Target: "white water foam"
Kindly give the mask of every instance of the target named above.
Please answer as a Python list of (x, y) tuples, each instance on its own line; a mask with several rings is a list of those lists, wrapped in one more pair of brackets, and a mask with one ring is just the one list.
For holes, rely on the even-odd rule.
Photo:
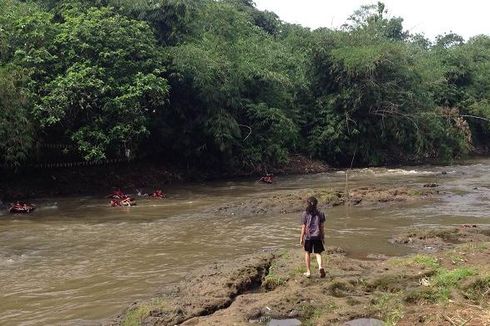
[(440, 174), (440, 172), (434, 171), (417, 170), (395, 169), (381, 169), (366, 168), (355, 171), (356, 172), (362, 174), (369, 174), (375, 176), (388, 176), (409, 175), (431, 175)]

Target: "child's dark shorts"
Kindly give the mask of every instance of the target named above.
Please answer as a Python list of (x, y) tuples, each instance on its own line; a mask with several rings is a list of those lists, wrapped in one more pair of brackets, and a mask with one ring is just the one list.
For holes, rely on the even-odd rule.
[(325, 250), (321, 239), (312, 239), (308, 240), (305, 240), (304, 243), (304, 250), (310, 253), (318, 253), (318, 254), (324, 251)]

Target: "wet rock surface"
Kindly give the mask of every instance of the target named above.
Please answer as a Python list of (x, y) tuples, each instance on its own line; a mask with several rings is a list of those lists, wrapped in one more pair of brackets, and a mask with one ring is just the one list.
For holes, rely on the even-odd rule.
[[(132, 313), (136, 315), (146, 311), (145, 323), (149, 324), (170, 325), (181, 323), (195, 316), (209, 315), (218, 310), (227, 308), (238, 295), (255, 290), (260, 287), (274, 257), (273, 253), (262, 253), (227, 263), (216, 263), (188, 274), (185, 280), (177, 284), (166, 287), (159, 291), (158, 297), (144, 304), (135, 304), (129, 308), (124, 315)], [(113, 324), (119, 324), (124, 323), (124, 319), (121, 315)]]
[(439, 227), (436, 229), (415, 229), (410, 232), (393, 237), (390, 242), (394, 244), (403, 244), (419, 251), (432, 252), (450, 248), (459, 243), (478, 242), (483, 242), (490, 241), (490, 228), (488, 225), (466, 224), (465, 224), (454, 227)]
[(382, 321), (377, 319), (367, 318), (359, 318), (361, 319), (356, 319), (345, 323), (344, 325), (347, 326), (382, 326), (386, 324)]
[(301, 321), (300, 321), (296, 319), (271, 319), (267, 325), (268, 326), (298, 326), (302, 324)]
[[(215, 264), (190, 274), (189, 278), (174, 287), (165, 288), (157, 298), (136, 304), (130, 308), (116, 320), (114, 324), (123, 324), (162, 325), (266, 325), (274, 322), (295, 319), (307, 325), (381, 325), (379, 321), (404, 325), (426, 324), (433, 325), (446, 325), (451, 320), (470, 325), (485, 325), (490, 323), (490, 277), (490, 240), (487, 226), (479, 225), (475, 227), (464, 227), (432, 233), (425, 230), (417, 230), (418, 238), (430, 239), (435, 237), (448, 244), (436, 252), (416, 254), (402, 257), (378, 257), (383, 260), (360, 260), (349, 258), (338, 248), (329, 248), (324, 255), (327, 278), (320, 278), (316, 264), (312, 262), (312, 278), (305, 278), (302, 249), (256, 255), (225, 264)], [(466, 240), (462, 243), (454, 243), (454, 237)]]
[(385, 205), (418, 200), (424, 200), (436, 197), (440, 192), (431, 188), (425, 187), (413, 187), (399, 186), (387, 188), (386, 187), (362, 187), (354, 188), (348, 191), (333, 189), (315, 190), (287, 191), (280, 194), (276, 194), (259, 198), (251, 198), (247, 200), (234, 201), (204, 212), (221, 215), (232, 216), (252, 216), (266, 214), (285, 214), (299, 212), (304, 209), (304, 202), (307, 197), (314, 196), (318, 199), (320, 207), (332, 207), (342, 205), (350, 205), (352, 206)]

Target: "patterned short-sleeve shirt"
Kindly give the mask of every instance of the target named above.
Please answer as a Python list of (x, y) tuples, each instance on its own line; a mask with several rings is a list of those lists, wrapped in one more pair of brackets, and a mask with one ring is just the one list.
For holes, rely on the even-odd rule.
[(301, 219), (301, 224), (306, 226), (305, 229), (305, 240), (320, 239), (321, 235), (320, 225), (325, 222), (326, 218), (324, 213), (318, 211), (317, 213), (313, 215), (308, 213), (309, 212), (304, 212)]

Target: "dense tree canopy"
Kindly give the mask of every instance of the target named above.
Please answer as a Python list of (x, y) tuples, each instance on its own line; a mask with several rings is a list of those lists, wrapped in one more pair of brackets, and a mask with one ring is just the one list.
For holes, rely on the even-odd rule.
[(286, 162), (290, 154), (297, 153), (322, 159), (332, 164), (347, 165), (354, 159), (357, 164), (377, 164), (432, 159), (449, 159), (465, 155), (475, 148), (488, 146), (490, 135), (490, 36), (478, 35), (467, 41), (453, 33), (438, 36), (433, 42), (418, 34), (413, 35), (403, 29), (403, 18), (390, 16), (384, 4), (360, 7), (339, 30), (320, 29), (314, 30), (283, 22), (275, 13), (258, 10), (250, 0), (73, 0), (69, 1), (43, 0), (31, 1), (5, 0), (0, 5), (0, 160), (9, 165), (28, 165), (40, 161), (42, 154), (36, 148), (48, 144), (61, 144), (66, 159), (100, 160), (124, 157), (159, 159), (202, 168), (240, 168), (257, 169)]

